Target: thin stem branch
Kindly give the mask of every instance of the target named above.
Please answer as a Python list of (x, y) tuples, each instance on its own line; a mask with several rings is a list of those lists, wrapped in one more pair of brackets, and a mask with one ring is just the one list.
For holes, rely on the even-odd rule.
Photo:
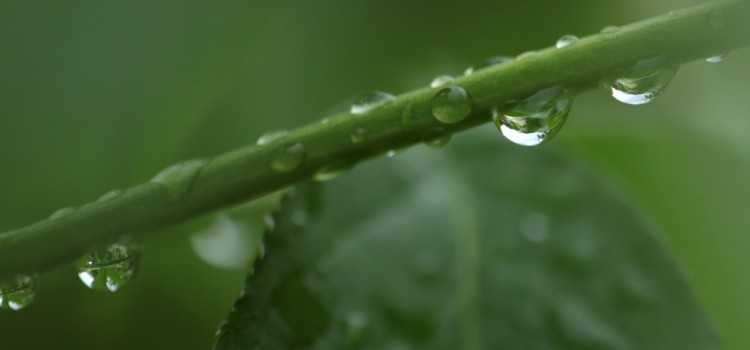
[[(344, 114), (294, 130), (285, 137), (263, 145), (253, 145), (218, 156), (203, 166), (187, 166), (188, 170), (169, 179), (174, 186), (151, 182), (131, 188), (122, 195), (109, 201), (98, 201), (82, 206), (71, 214), (54, 220), (46, 220), (0, 235), (0, 277), (20, 272), (44, 271), (73, 260), (95, 246), (103, 244), (125, 234), (148, 232), (178, 223), (199, 215), (258, 197), (308, 178), (323, 167), (344, 166), (434, 137), (436, 131), (450, 134), (485, 123), (490, 119), (488, 111), (506, 101), (524, 97), (544, 88), (557, 85), (588, 88), (605, 75), (633, 64), (637, 60), (662, 55), (680, 63), (723, 53), (747, 45), (750, 41), (745, 20), (750, 12), (746, 3), (741, 1), (722, 1), (678, 11), (622, 27), (617, 31), (590, 36), (562, 49), (549, 48), (529, 57), (486, 69), (456, 79), (453, 84), (463, 87), (473, 99), (472, 114), (460, 123), (444, 125), (431, 115), (431, 100), (439, 89), (424, 88), (405, 93), (391, 101), (360, 115)], [(285, 172), (275, 171), (269, 164), (278, 150), (297, 144), (304, 148), (304, 158), (299, 165)], [(366, 138), (352, 143), (351, 133), (358, 129), (366, 130)], [(183, 195), (174, 196), (181, 188), (187, 189)]]

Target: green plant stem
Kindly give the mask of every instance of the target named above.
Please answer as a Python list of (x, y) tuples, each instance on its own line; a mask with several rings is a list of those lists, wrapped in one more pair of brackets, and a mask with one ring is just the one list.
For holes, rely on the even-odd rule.
[[(722, 1), (678, 11), (625, 26), (614, 32), (587, 37), (572, 45), (561, 49), (548, 48), (530, 57), (482, 70), (455, 80), (452, 84), (462, 86), (474, 100), (472, 114), (462, 122), (450, 125), (442, 124), (433, 117), (430, 110), (431, 100), (439, 89), (424, 88), (402, 94), (395, 100), (361, 115), (344, 114), (294, 130), (286, 137), (261, 146), (253, 145), (221, 155), (211, 160), (193, 180), (188, 194), (176, 201), (162, 185), (151, 182), (131, 188), (118, 198), (105, 202), (93, 202), (83, 206), (70, 215), (54, 220), (47, 220), (0, 235), (0, 277), (22, 272), (44, 271), (74, 260), (88, 250), (125, 234), (148, 232), (184, 221), (193, 217), (264, 195), (308, 178), (324, 166), (346, 166), (391, 150), (421, 142), (427, 137), (434, 137), (436, 131), (450, 134), (488, 122), (489, 111), (506, 101), (527, 96), (545, 87), (561, 85), (583, 88), (591, 87), (602, 77), (642, 59), (662, 55), (681, 63), (727, 52), (750, 43), (746, 21), (750, 6), (741, 1)], [(304, 161), (292, 171), (281, 173), (273, 170), (269, 165), (270, 158), (278, 149), (296, 143), (303, 144), (306, 151)], [(350, 134), (358, 128), (366, 130), (366, 139), (359, 143), (351, 143)], [(405, 123), (404, 109), (411, 110)]]

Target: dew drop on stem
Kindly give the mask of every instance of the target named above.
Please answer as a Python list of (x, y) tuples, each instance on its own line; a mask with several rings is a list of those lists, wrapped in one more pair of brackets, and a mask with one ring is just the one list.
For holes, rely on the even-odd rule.
[(16, 274), (16, 275), (0, 282), (0, 308), (4, 309), (17, 311), (27, 307), (32, 303), (35, 297), (37, 281), (38, 279), (36, 275), (20, 274)]
[(388, 102), (395, 100), (395, 96), (385, 92), (379, 91), (372, 91), (359, 96), (355, 100), (350, 109), (351, 114), (360, 115), (358, 114), (363, 114), (371, 110)]
[(78, 271), (78, 276), (85, 286), (91, 289), (101, 291), (115, 292), (119, 290), (131, 280), (135, 273), (140, 259), (140, 245), (128, 237), (122, 237), (117, 241), (106, 246), (95, 249), (91, 251), (79, 259), (76, 263), (76, 267)]
[(563, 126), (569, 113), (575, 93), (561, 86), (556, 86), (544, 89), (506, 108), (493, 111), (493, 120), (505, 138), (519, 145), (526, 146), (536, 146), (552, 138)]
[(432, 101), (431, 110), (434, 117), (443, 124), (452, 124), (460, 122), (468, 117), (473, 107), (473, 103), (468, 93), (462, 87), (456, 86), (450, 86), (440, 90), (434, 97)]
[(619, 71), (611, 76), (602, 79), (601, 84), (615, 99), (626, 104), (633, 105), (639, 105), (651, 102), (663, 92), (676, 74), (678, 66), (662, 56), (656, 57), (639, 61), (631, 67), (624, 70)]

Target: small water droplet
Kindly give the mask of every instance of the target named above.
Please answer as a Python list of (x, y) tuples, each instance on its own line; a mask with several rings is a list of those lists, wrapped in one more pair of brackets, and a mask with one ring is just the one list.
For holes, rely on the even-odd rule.
[(285, 137), (289, 134), (289, 131), (285, 130), (278, 130), (280, 131), (275, 131), (266, 133), (260, 136), (257, 141), (257, 145), (263, 145), (268, 144), (274, 141), (279, 140)]
[(542, 243), (548, 240), (550, 235), (549, 230), (548, 219), (544, 214), (538, 213), (531, 213), (523, 216), (520, 221), (519, 224), (520, 231), (524, 238), (533, 243)]
[(90, 289), (103, 291), (116, 292), (130, 281), (135, 273), (140, 256), (140, 246), (127, 237), (122, 237), (116, 242), (101, 248), (96, 249), (90, 252), (81, 258), (76, 262), (76, 266), (80, 280)]
[(435, 78), (431, 81), (430, 86), (431, 88), (435, 88), (443, 86), (453, 81), (454, 79), (452, 76), (448, 75), (442, 75)]
[(608, 34), (613, 33), (619, 31), (620, 28), (617, 26), (607, 26), (600, 31), (601, 34)]
[(409, 101), (404, 107), (401, 114), (401, 125), (405, 126), (408, 125), (414, 121), (416, 115), (415, 114), (413, 110), (414, 109), (413, 104)]
[(390, 150), (386, 152), (386, 155), (388, 158), (392, 158), (396, 156), (397, 155), (397, 151), (395, 150)]
[(532, 50), (530, 51), (526, 51), (518, 55), (516, 59), (519, 60), (525, 59), (536, 55), (538, 54), (538, 51)]
[(614, 76), (603, 79), (601, 83), (604, 88), (609, 91), (614, 98), (621, 102), (632, 105), (641, 105), (652, 101), (663, 92), (677, 72), (678, 66), (667, 61), (663, 56), (653, 58), (639, 61), (632, 67), (626, 70), (619, 72)]
[(710, 12), (708, 15), (707, 19), (710, 26), (715, 29), (722, 29), (726, 27), (726, 15), (724, 10), (717, 9)]
[(448, 144), (451, 139), (451, 134), (446, 134), (445, 128), (440, 127), (438, 128), (434, 128), (427, 132), (423, 138), (423, 141), (426, 146), (432, 148), (439, 148), (444, 146)]
[(348, 172), (352, 169), (353, 165), (349, 162), (343, 162), (339, 163), (336, 163), (324, 166), (318, 169), (314, 175), (313, 174), (313, 179), (317, 181), (327, 181), (338, 177)]
[(372, 91), (364, 94), (355, 99), (355, 101), (350, 109), (351, 114), (355, 114), (356, 115), (366, 113), (374, 108), (396, 99), (393, 95), (380, 91)]
[(446, 124), (451, 124), (460, 122), (468, 117), (471, 112), (473, 105), (472, 101), (466, 90), (458, 86), (449, 86), (439, 91), (432, 100), (431, 110), (434, 117), (439, 121)]
[(196, 178), (207, 163), (205, 160), (198, 160), (197, 159), (183, 162), (170, 166), (166, 168), (153, 177), (150, 182), (162, 185), (172, 200), (179, 200), (185, 197), (189, 193)]
[(724, 61), (727, 55), (725, 54), (720, 54), (722, 55), (718, 55), (706, 58), (705, 61), (709, 63), (719, 63)]
[(528, 146), (536, 146), (552, 138), (562, 127), (569, 113), (575, 93), (560, 86), (556, 86), (539, 91), (535, 94), (500, 112), (493, 110), (493, 119), (496, 125), (507, 139), (519, 145)]
[(367, 138), (367, 130), (363, 128), (356, 128), (350, 135), (350, 141), (354, 144), (359, 144), (364, 142)]
[(66, 207), (59, 209), (51, 214), (49, 218), (49, 220), (53, 220), (52, 221), (61, 219), (62, 218), (66, 217), (72, 214), (76, 211), (76, 209), (72, 207)]
[(274, 171), (281, 172), (288, 172), (293, 170), (303, 163), (306, 151), (304, 146), (300, 143), (296, 143), (291, 145), (280, 148), (271, 156), (270, 166)]
[(488, 58), (483, 61), (475, 66), (469, 67), (464, 71), (464, 75), (469, 75), (481, 70), (513, 61), (513, 57), (503, 56), (495, 56)]
[(0, 308), (11, 310), (20, 310), (30, 305), (33, 301), (35, 297), (35, 290), (38, 277), (35, 275), (18, 274), (13, 277), (3, 281), (0, 281)]
[(562, 48), (569, 46), (579, 41), (578, 37), (574, 35), (564, 35), (558, 39), (555, 46), (559, 49)]
[(112, 200), (122, 195), (123, 192), (120, 190), (112, 190), (99, 197), (98, 201), (101, 202), (107, 202)]

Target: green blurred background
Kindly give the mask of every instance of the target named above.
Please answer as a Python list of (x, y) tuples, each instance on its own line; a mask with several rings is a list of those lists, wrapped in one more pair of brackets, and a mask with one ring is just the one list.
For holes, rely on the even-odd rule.
[[(145, 181), (166, 165), (188, 158), (211, 156), (252, 142), (265, 131), (301, 126), (336, 111), (361, 92), (377, 89), (398, 93), (420, 87), (439, 74), (455, 74), (486, 57), (500, 54), (509, 55), (549, 46), (562, 34), (589, 35), (608, 25), (618, 25), (698, 3), (689, 0), (585, 1), (395, 1), (330, 0), (325, 2), (277, 1), (44, 2), (7, 0), (0, 3), (0, 199), (0, 229), (8, 230), (39, 220), (60, 207), (85, 203), (112, 189), (130, 186)], [(746, 180), (750, 174), (750, 50), (734, 51), (723, 64), (693, 63), (684, 66), (666, 93), (650, 105), (638, 107), (619, 104), (599, 90), (579, 95), (566, 127), (554, 141), (541, 147), (559, 148), (578, 155), (608, 174), (660, 229), (685, 265), (707, 310), (719, 326), (728, 349), (750, 349), (750, 275), (748, 254), (750, 217), (745, 213), (750, 195)], [(69, 267), (43, 276), (36, 303), (22, 312), (0, 312), (0, 349), (106, 349), (209, 348), (217, 325), (225, 317), (245, 274), (240, 268), (224, 269), (205, 263), (192, 249), (190, 236), (204, 221), (171, 229), (148, 239), (138, 278), (120, 292), (111, 295), (86, 290)]]

